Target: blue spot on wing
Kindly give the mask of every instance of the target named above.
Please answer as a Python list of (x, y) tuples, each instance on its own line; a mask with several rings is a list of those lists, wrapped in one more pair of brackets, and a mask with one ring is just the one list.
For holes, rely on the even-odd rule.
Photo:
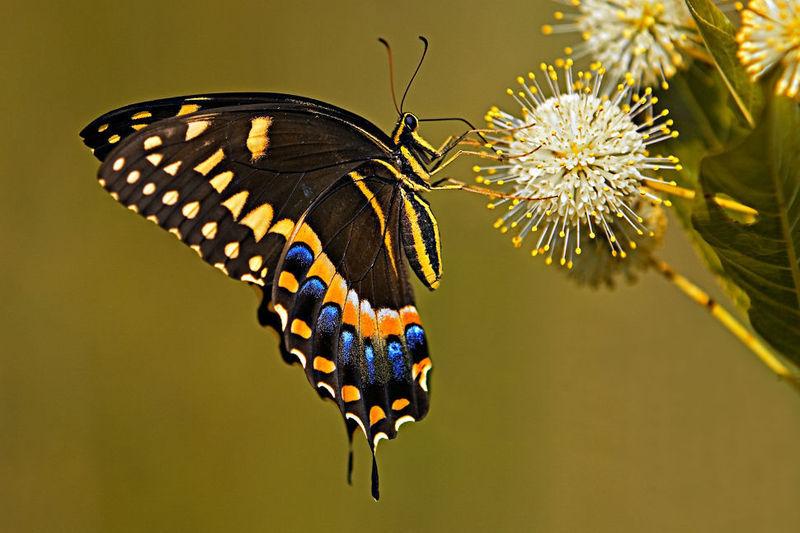
[(343, 361), (345, 365), (350, 363), (353, 350), (354, 334), (350, 331), (346, 330), (342, 330), (340, 335), (341, 339), (340, 348)]
[(365, 353), (367, 365), (368, 375), (367, 375), (369, 384), (375, 382), (374, 356), (374, 352), (373, 348), (369, 343), (365, 343)]
[(299, 297), (308, 298), (316, 300), (322, 298), (325, 292), (326, 287), (318, 278), (312, 278), (303, 284), (300, 290)]
[(406, 340), (409, 348), (412, 352), (420, 350), (426, 350), (426, 337), (423, 328), (417, 325), (410, 325), (406, 331)]
[(310, 268), (313, 258), (312, 252), (305, 246), (300, 244), (294, 244), (289, 250), (286, 255), (284, 268), (293, 270), (296, 269), (304, 273)]
[(391, 341), (388, 345), (388, 351), (389, 357), (392, 367), (393, 374), (396, 380), (403, 380), (406, 374), (406, 362), (403, 356), (403, 352), (402, 345), (397, 341)]
[[(325, 305), (320, 312), (317, 323), (319, 331), (324, 334), (332, 335), (335, 331), (340, 321), (340, 314), (338, 306), (334, 304)], [(343, 332), (343, 335), (350, 332)]]

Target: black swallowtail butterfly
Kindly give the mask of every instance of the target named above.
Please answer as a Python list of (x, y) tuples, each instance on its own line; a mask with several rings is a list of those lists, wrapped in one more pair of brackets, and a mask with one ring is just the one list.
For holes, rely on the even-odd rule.
[(198, 253), (200, 257), (229, 276), (259, 288), (263, 297), (257, 314), (261, 324), (278, 330), (284, 360), (303, 366), (307, 378), (319, 395), (336, 403), (344, 416), (350, 438), (359, 427), (363, 431), (373, 451), (373, 496), (378, 497), (377, 470), (374, 457), (376, 445), (383, 438), (393, 439), (402, 423), (423, 419), (428, 410), (428, 374), (431, 367), (426, 337), (417, 312), (403, 257), (425, 286), (435, 289), (443, 272), (437, 223), (428, 203), (418, 194), (431, 189), (428, 166), (443, 155), (419, 136), (416, 116), (403, 112), (390, 136), (360, 116), (329, 104), (297, 96), (269, 93), (232, 93), (180, 97), (135, 104), (107, 113), (87, 126), (80, 135), (100, 161), (99, 183), (119, 202), (172, 233)]

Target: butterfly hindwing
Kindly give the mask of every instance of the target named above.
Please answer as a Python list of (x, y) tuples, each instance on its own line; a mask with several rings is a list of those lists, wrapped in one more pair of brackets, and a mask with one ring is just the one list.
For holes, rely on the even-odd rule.
[(425, 341), (402, 260), (400, 225), (401, 201), (399, 189), (380, 175), (383, 169), (373, 164), (366, 164), (342, 178), (309, 209), (290, 238), (277, 268), (272, 300), (281, 319), (287, 348), (305, 368), (308, 379), (322, 395), (335, 401), (346, 418), (360, 426), (373, 447), (382, 438), (394, 438), (401, 423), (425, 417), (428, 405), (426, 377), (430, 366)]

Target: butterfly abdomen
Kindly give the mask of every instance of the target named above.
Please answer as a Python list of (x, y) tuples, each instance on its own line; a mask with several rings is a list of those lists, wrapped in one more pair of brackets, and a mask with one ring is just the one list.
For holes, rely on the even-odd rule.
[(442, 275), (441, 252), (441, 246), (437, 222), (427, 202), (414, 192), (402, 190), (403, 202), (402, 231), (404, 250), (412, 269), (423, 283), (432, 290), (437, 288)]

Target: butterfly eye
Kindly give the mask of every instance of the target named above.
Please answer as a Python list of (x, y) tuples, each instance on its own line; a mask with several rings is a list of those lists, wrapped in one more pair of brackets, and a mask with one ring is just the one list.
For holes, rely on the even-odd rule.
[(410, 114), (406, 114), (404, 121), (407, 128), (413, 131), (417, 129), (418, 125), (418, 121), (416, 117), (415, 116)]

